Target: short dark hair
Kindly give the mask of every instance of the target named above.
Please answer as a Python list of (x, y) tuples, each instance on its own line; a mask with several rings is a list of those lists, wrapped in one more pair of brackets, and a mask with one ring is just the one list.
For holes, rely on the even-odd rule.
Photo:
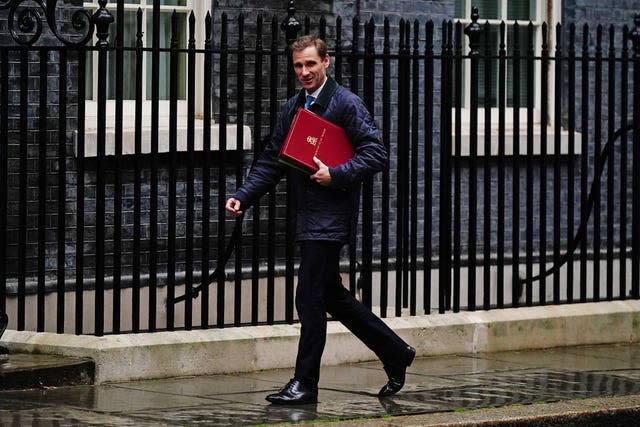
[(311, 46), (315, 46), (320, 57), (320, 58), (324, 58), (328, 52), (326, 43), (321, 39), (317, 37), (309, 35), (303, 35), (298, 38), (290, 44), (291, 53), (301, 51)]

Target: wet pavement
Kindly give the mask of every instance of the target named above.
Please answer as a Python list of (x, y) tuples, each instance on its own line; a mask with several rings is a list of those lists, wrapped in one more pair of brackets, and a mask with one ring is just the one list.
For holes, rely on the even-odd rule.
[[(84, 425), (121, 426), (222, 426), (267, 425), (283, 423), (350, 425), (601, 425), (604, 420), (611, 421), (611, 425), (633, 425), (640, 415), (640, 343), (559, 348), (555, 349), (417, 358), (409, 369), (405, 387), (397, 396), (379, 399), (376, 393), (387, 380), (381, 364), (374, 362), (322, 367), (318, 404), (289, 407), (269, 405), (263, 398), (289, 381), (292, 369), (133, 382), (102, 385), (79, 385), (64, 387), (47, 387), (24, 390), (0, 391), (0, 426), (61, 426)], [(582, 419), (580, 414), (593, 414), (592, 418)], [(569, 414), (559, 419), (560, 413)]]
[(12, 354), (6, 351), (3, 355), (0, 346), (0, 391), (73, 385), (86, 384), (94, 384), (95, 363), (89, 359), (64, 357), (44, 354)]

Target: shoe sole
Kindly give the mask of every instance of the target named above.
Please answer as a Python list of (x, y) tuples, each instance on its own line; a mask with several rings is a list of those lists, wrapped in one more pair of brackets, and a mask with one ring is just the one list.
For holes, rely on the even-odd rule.
[(318, 400), (317, 399), (313, 400), (297, 401), (282, 401), (265, 399), (269, 402), (274, 405), (283, 406), (288, 406), (286, 405), (293, 406), (306, 405), (313, 404), (317, 404)]

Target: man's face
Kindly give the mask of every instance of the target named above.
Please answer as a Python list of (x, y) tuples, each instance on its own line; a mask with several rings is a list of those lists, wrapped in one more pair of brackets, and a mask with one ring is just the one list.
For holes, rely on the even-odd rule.
[(312, 93), (322, 85), (325, 79), (330, 62), (328, 53), (324, 58), (320, 57), (315, 46), (311, 46), (299, 51), (292, 52), (292, 58), (295, 72), (297, 78), (308, 93)]

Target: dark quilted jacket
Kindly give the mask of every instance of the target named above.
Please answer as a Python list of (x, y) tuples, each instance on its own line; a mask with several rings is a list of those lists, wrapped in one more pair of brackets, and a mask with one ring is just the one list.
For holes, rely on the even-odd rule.
[(311, 110), (342, 127), (348, 135), (356, 154), (349, 162), (330, 169), (332, 180), (330, 187), (323, 187), (309, 179), (309, 175), (279, 163), (277, 157), (297, 108), (303, 105), (305, 96), (304, 91), (289, 99), (283, 107), (269, 142), (234, 197), (240, 201), (244, 211), (261, 196), (271, 190), (286, 172), (293, 188), (296, 213), (296, 240), (329, 240), (347, 243), (357, 220), (360, 182), (364, 177), (372, 175), (386, 167), (388, 159), (387, 152), (381, 140), (380, 134), (370, 114), (361, 99), (329, 77)]

